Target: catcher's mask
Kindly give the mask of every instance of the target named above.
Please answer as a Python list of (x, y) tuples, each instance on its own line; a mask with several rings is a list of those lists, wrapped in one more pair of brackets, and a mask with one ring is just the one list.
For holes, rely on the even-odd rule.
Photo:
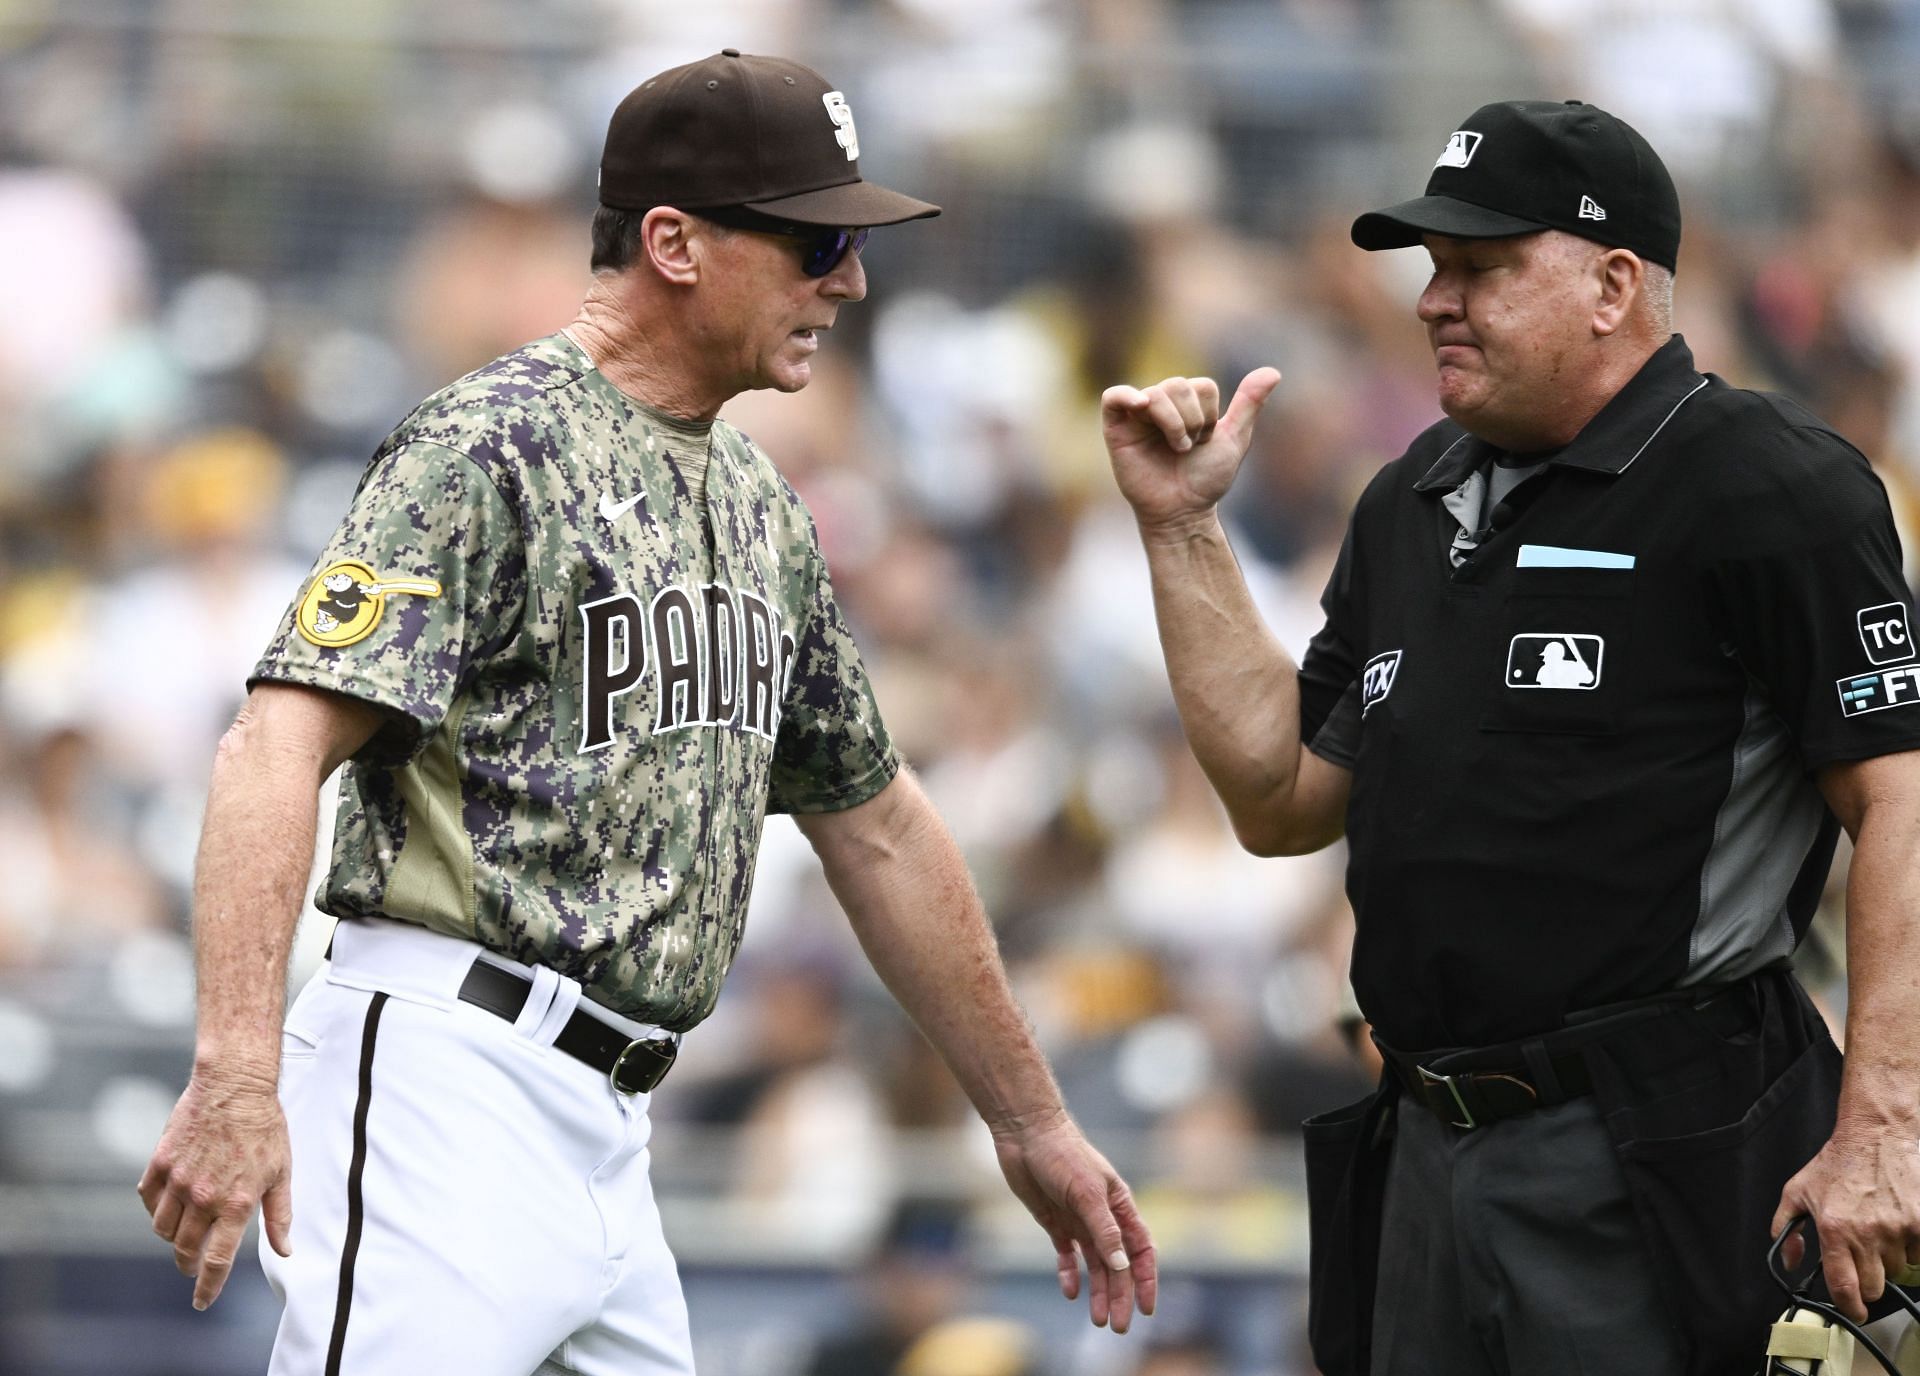
[[(1891, 1376), (1904, 1376), (1903, 1369), (1860, 1326), (1837, 1309), (1825, 1295), (1817, 1231), (1808, 1215), (1796, 1215), (1771, 1243), (1767, 1256), (1768, 1270), (1788, 1298), (1788, 1307), (1771, 1330), (1762, 1376), (1849, 1376), (1856, 1342)], [(1907, 1289), (1889, 1277), (1883, 1299), (1874, 1305), (1889, 1314), (1902, 1309), (1920, 1323), (1920, 1309)], [(1786, 1241), (1799, 1232), (1805, 1244), (1798, 1273), (1788, 1270), (1782, 1255)]]

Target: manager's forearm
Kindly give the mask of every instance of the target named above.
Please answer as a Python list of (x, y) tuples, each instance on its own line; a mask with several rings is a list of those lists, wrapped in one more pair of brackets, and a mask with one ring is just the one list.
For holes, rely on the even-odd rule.
[(1140, 529), (1148, 558), (1158, 630), (1179, 715), (1193, 752), (1231, 814), (1257, 816), (1291, 794), (1299, 766), (1300, 749), (1298, 672), (1296, 666), (1261, 620), (1217, 516), (1211, 513), (1173, 528)]
[(311, 766), (290, 749), (264, 738), (244, 714), (223, 740), (215, 763), (195, 873), (194, 918), (198, 995), (195, 1073), (276, 1083), (287, 964), (313, 856), (318, 796)]
[(908, 775), (890, 788), (911, 790), (906, 799), (883, 799), (872, 805), (897, 808), (893, 825), (864, 827), (834, 850), (821, 850), (828, 878), (872, 966), (949, 1066), (983, 1119), (996, 1130), (1015, 1131), (1064, 1112), (1059, 1090), (1010, 989), (993, 934), (960, 853), (946, 827)]

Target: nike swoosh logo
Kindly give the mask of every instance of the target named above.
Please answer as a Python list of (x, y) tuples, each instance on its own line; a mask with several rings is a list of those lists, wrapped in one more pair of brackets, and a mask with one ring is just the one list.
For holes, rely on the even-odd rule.
[(611, 493), (602, 493), (599, 503), (599, 512), (603, 518), (610, 522), (615, 521), (645, 500), (644, 492), (622, 501), (615, 501)]

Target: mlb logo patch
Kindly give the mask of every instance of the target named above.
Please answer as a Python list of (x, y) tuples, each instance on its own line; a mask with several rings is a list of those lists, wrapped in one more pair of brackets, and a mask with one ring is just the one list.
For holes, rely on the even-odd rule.
[(1385, 698), (1390, 692), (1396, 679), (1402, 653), (1401, 649), (1376, 655), (1364, 665), (1361, 679), (1363, 716), (1374, 705)]
[(1506, 686), (1513, 689), (1591, 690), (1599, 686), (1603, 669), (1604, 639), (1597, 635), (1573, 633), (1527, 633), (1514, 636), (1511, 642), (1505, 677)]
[(1914, 657), (1916, 650), (1911, 638), (1907, 604), (1899, 602), (1893, 602), (1859, 610), (1857, 614), (1857, 623), (1862, 644), (1871, 663), (1878, 665), (1894, 663)]
[(1452, 133), (1444, 150), (1435, 163), (1435, 167), (1464, 168), (1469, 165), (1484, 138), (1482, 134), (1472, 131), (1462, 130)]

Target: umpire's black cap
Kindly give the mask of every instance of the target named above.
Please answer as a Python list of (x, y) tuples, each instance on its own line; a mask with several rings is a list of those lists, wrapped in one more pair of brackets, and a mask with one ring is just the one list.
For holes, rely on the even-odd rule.
[(1431, 174), (1423, 197), (1359, 216), (1350, 230), (1354, 244), (1369, 250), (1417, 246), (1426, 233), (1462, 238), (1497, 238), (1555, 228), (1634, 253), (1671, 270), (1676, 268), (1682, 222), (1677, 193), (1667, 169), (1647, 141), (1623, 120), (1583, 102), (1511, 101), (1484, 105), (1452, 133)]
[(860, 227), (891, 224), (940, 214), (940, 207), (863, 180), (858, 169), (858, 139), (847, 99), (819, 74), (797, 62), (728, 50), (659, 74), (628, 93), (611, 118), (600, 168), (599, 201), (605, 206), (633, 211), (668, 205), (691, 211), (746, 208), (784, 222), (811, 226)]

